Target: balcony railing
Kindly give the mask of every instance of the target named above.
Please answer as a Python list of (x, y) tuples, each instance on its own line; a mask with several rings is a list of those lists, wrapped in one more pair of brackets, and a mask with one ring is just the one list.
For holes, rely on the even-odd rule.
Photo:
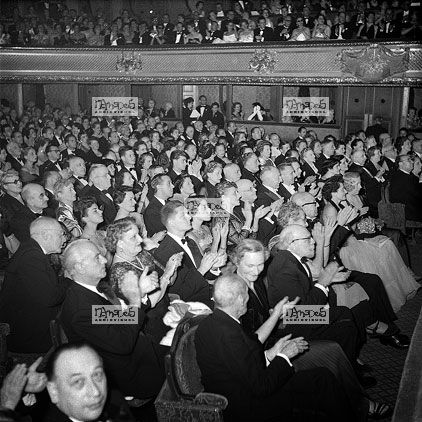
[[(0, 82), (118, 82), (166, 84), (180, 83), (191, 84), (221, 84), (225, 83), (242, 84), (327, 85), (361, 85), (417, 86), (422, 82), (422, 44), (413, 42), (407, 43), (397, 41), (380, 43), (333, 41), (329, 42), (294, 42), (279, 44), (237, 44), (197, 46), (185, 46), (129, 48), (112, 47), (54, 48), (4, 47), (0, 49)], [(134, 56), (140, 65), (136, 71), (115, 68), (122, 56), (122, 51), (124, 58)], [(264, 49), (274, 60), (272, 70), (257, 65)]]

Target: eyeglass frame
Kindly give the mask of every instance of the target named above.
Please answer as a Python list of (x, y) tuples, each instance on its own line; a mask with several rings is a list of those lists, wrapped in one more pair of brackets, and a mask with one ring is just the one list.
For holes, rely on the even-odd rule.
[(309, 241), (313, 240), (312, 236), (308, 236), (310, 237), (299, 238), (295, 239), (290, 242), (290, 244), (294, 243), (296, 241), (305, 240)]

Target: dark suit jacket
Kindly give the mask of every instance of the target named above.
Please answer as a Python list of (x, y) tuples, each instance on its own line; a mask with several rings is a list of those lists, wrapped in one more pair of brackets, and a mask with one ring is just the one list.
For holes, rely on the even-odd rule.
[(104, 221), (107, 225), (113, 222), (117, 213), (117, 211), (114, 202), (107, 197), (105, 193), (101, 191), (96, 187), (92, 185), (86, 192), (85, 196), (93, 196), (97, 201), (98, 205), (104, 205), (103, 213)]
[(277, 195), (272, 192), (263, 185), (262, 184), (257, 186), (257, 198), (255, 201), (255, 205), (258, 207), (262, 205), (266, 206), (265, 207), (269, 206), (274, 202), (280, 199)]
[(217, 38), (222, 40), (223, 38), (223, 31), (219, 30), (217, 30), (213, 32), (210, 31), (209, 34), (209, 38), (204, 37), (202, 43), (211, 43)]
[[(265, 27), (263, 31), (263, 34), (264, 42), (272, 41), (273, 40), (274, 32), (271, 28), (267, 27)], [(258, 28), (257, 27), (254, 31), (254, 42), (256, 42), (255, 36), (260, 35), (260, 29)]]
[(90, 186), (89, 184), (84, 185), (80, 180), (74, 176), (73, 175), (74, 181), (75, 179), (74, 186), (75, 190), (77, 194), (78, 198), (82, 198), (82, 197), (86, 196), (86, 192), (89, 190)]
[(160, 212), (163, 206), (161, 202), (154, 196), (150, 199), (150, 202), (144, 212), (144, 220), (147, 231), (148, 237), (150, 237), (156, 233), (161, 231), (166, 230), (165, 226), (161, 223)]
[(315, 163), (315, 165), (320, 173), (321, 173), (322, 168), (324, 163), (327, 159), (323, 153), (321, 153), (321, 154), (318, 158)]
[(154, 253), (155, 258), (163, 265), (168, 262), (169, 258), (174, 254), (180, 252), (184, 252), (182, 264), (177, 271), (177, 276), (173, 285), (169, 287), (168, 291), (179, 295), (182, 300), (187, 301), (199, 301), (204, 303), (213, 308), (213, 303), (210, 298), (210, 287), (207, 281), (197, 269), (192, 261), (181, 246), (172, 238), (168, 234), (162, 241)]
[(306, 162), (304, 162), (301, 167), (303, 171), (303, 179), (304, 179), (309, 176), (317, 176), (317, 178), (320, 176), (319, 173), (315, 173), (315, 172), (310, 165)]
[(19, 248), (12, 258), (6, 269), (5, 278), (0, 297), (0, 320), (10, 324), (11, 332), (7, 338), (9, 350), (20, 353), (46, 353), (52, 345), (50, 337), (49, 321), (55, 318), (65, 297), (66, 287), (65, 282), (59, 282), (57, 276), (52, 267), (49, 258), (34, 239), (30, 239), (21, 244)]
[(82, 149), (76, 148), (74, 152), (73, 150), (73, 154), (69, 154), (69, 152), (67, 149), (63, 150), (61, 154), (62, 160), (67, 159), (73, 156), (76, 156), (81, 158), (85, 160), (86, 156), (84, 152), (84, 151), (80, 150)]
[(159, 346), (154, 343), (141, 331), (145, 318), (145, 313), (143, 308), (138, 309), (138, 324), (92, 324), (92, 305), (110, 305), (110, 302), (99, 295), (72, 281), (71, 281), (61, 310), (60, 321), (70, 342), (85, 341), (96, 349), (103, 359), (105, 368), (111, 383), (116, 385), (119, 390), (125, 395), (130, 395), (139, 398), (147, 398), (158, 394), (164, 380), (163, 362), (159, 350)]
[(6, 161), (10, 163), (13, 169), (19, 172), (23, 165), (17, 160), (9, 154), (7, 154)]
[(195, 338), (196, 356), (201, 373), (205, 391), (224, 395), (228, 400), (227, 416), (232, 420), (252, 420), (255, 411), (256, 420), (261, 420), (256, 413), (257, 402), (265, 401), (267, 406), (277, 406), (276, 399), (271, 401), (270, 397), (283, 387), (286, 382), (293, 376), (294, 371), (282, 357), (277, 357), (266, 367), (263, 347), (256, 335), (248, 335), (242, 328), (240, 324), (223, 311), (216, 309), (213, 314), (207, 317), (198, 327)]
[[(218, 110), (215, 114), (211, 113), (210, 118), (207, 120), (211, 120), (211, 122), (215, 125), (217, 125), (219, 129), (223, 129), (225, 124), (225, 122), (224, 115), (219, 111)], [(203, 115), (202, 117), (202, 121), (204, 119)]]
[[(286, 200), (283, 202), (287, 202), (291, 198), (292, 194), (286, 189), (282, 183), (281, 182), (278, 191), (279, 195), (283, 197)], [(296, 182), (294, 185), (296, 189), (296, 193), (298, 191)]]
[(9, 194), (5, 193), (4, 195), (0, 197), (0, 211), (2, 215), (2, 220), (1, 218), (3, 232), (5, 236), (9, 236), (12, 232), (10, 227), (10, 223), (15, 214), (20, 211), (24, 210), (27, 207)]
[(253, 173), (242, 166), (241, 169), (241, 175), (242, 179), (247, 179), (251, 181), (256, 183), (256, 186), (258, 186), (262, 183), (259, 177), (259, 172), (255, 173)]
[[(353, 29), (352, 25), (348, 23), (344, 23), (343, 25), (343, 29), (341, 31), (341, 37), (344, 39), (351, 39), (353, 35)], [(339, 24), (336, 24), (331, 27), (331, 32), (330, 39), (338, 39), (339, 33), (340, 31)]]
[[(212, 120), (212, 113), (211, 108), (209, 105), (205, 105), (205, 108), (203, 113), (201, 117), (199, 117), (199, 121), (200, 120), (204, 123), (206, 123), (207, 120)], [(201, 115), (201, 106), (197, 106), (196, 109)]]
[(56, 165), (56, 164), (60, 165), (61, 168), (63, 168), (60, 162), (54, 163), (52, 161), (48, 160), (40, 167), (39, 171), (40, 173), (40, 177), (44, 177), (43, 176), (46, 171), (54, 171), (58, 172), (60, 171)]
[(405, 204), (405, 214), (407, 220), (422, 221), (422, 184), (419, 182), (417, 177), (412, 174), (407, 174), (400, 170), (398, 170), (391, 176), (390, 189), (390, 202), (397, 203), (401, 203)]
[(25, 206), (12, 217), (10, 224), (10, 228), (12, 233), (14, 233), (16, 238), (21, 242), (29, 239), (30, 235), (29, 228), (31, 223), (39, 217), (41, 216), (32, 212), (29, 208)]

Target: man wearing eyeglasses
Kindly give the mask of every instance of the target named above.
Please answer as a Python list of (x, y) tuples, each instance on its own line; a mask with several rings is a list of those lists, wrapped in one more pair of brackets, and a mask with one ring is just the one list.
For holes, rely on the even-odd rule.
[(40, 217), (31, 223), (29, 228), (30, 238), (22, 243), (6, 268), (4, 284), (0, 293), (0, 320), (10, 324), (11, 331), (8, 337), (8, 347), (11, 352), (24, 353), (44, 354), (52, 347), (49, 329), (49, 321), (55, 318), (64, 299), (67, 285), (59, 281), (55, 272), (51, 265), (48, 255), (54, 253), (60, 253), (65, 242), (64, 229), (55, 219)]
[(61, 155), (59, 147), (51, 144), (46, 147), (46, 152), (48, 159), (40, 168), (40, 176), (42, 177), (46, 171), (55, 171), (60, 172), (63, 170), (62, 165), (59, 160), (60, 160)]

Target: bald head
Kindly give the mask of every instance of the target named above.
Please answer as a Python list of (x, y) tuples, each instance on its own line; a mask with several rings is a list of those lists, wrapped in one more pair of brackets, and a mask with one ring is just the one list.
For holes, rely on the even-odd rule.
[(45, 189), (41, 185), (33, 183), (29, 183), (23, 187), (21, 194), (22, 198), (27, 206), (34, 212), (41, 213), (43, 209), (47, 208), (48, 204), (48, 198), (45, 193)]
[(64, 229), (56, 219), (44, 217), (39, 217), (31, 223), (29, 230), (30, 232), (30, 237), (36, 241), (42, 248), (46, 254), (56, 253), (60, 253), (64, 244), (66, 240), (64, 233)]
[(305, 203), (311, 202), (315, 200), (312, 194), (311, 194), (307, 192), (298, 192), (291, 196), (291, 201), (297, 205), (301, 206)]
[(252, 186), (253, 188), (253, 182), (247, 179), (241, 179), (236, 182), (236, 183), (239, 192), (241, 192), (250, 189)]
[(63, 265), (66, 272), (73, 280), (92, 285), (97, 285), (98, 283), (106, 274), (105, 264), (107, 261), (100, 253), (95, 244), (88, 240), (84, 239), (80, 239), (73, 242), (63, 251)]
[(278, 189), (279, 188), (280, 180), (280, 175), (279, 171), (276, 167), (270, 166), (268, 166), (263, 168), (260, 174), (260, 177), (263, 184), (274, 189)]
[(229, 275), (225, 275), (218, 278), (217, 279), (214, 284), (214, 291), (213, 296), (215, 303), (216, 307), (224, 310), (229, 309), (236, 305), (237, 298), (246, 292), (247, 295), (247, 285), (238, 275), (234, 274)]

